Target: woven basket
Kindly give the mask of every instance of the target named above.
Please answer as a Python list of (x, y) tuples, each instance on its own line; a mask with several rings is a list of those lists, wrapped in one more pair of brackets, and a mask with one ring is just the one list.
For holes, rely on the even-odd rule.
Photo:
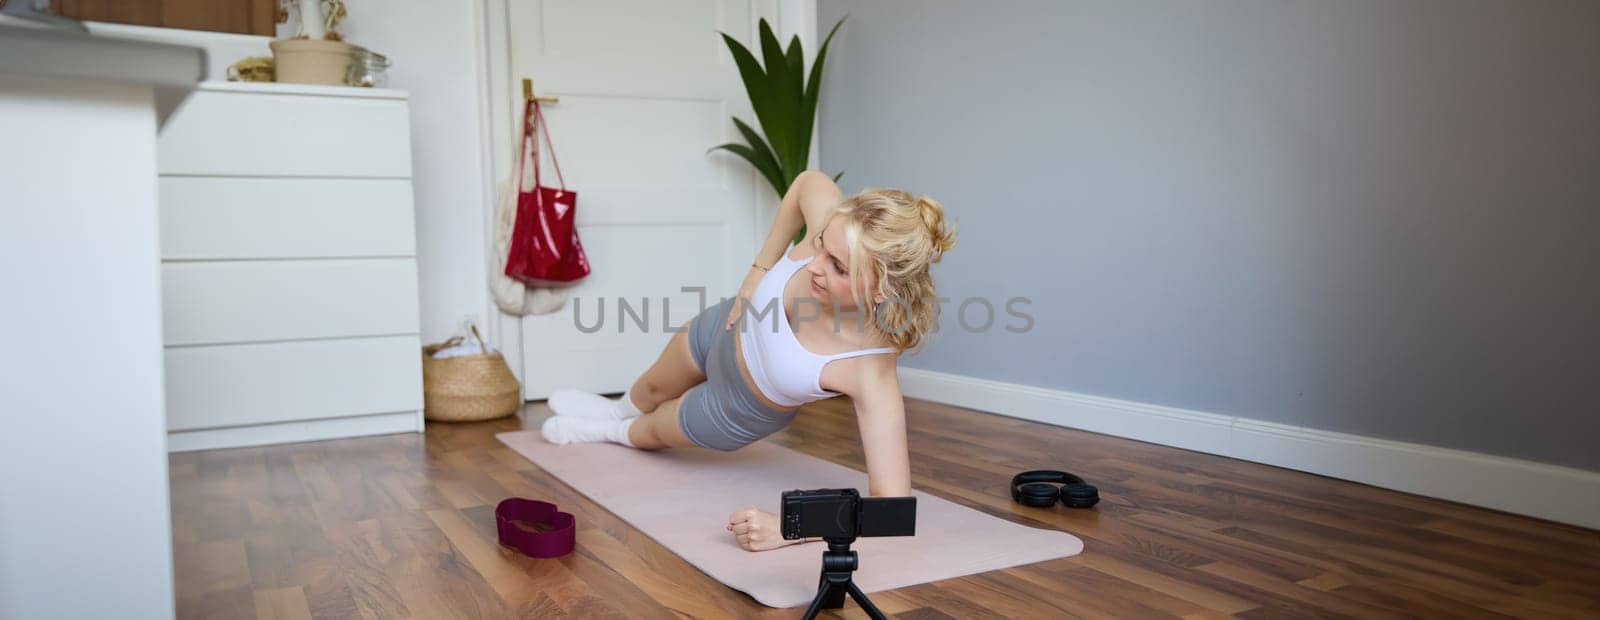
[[(432, 357), (433, 353), (460, 343), (463, 339), (458, 336), (444, 342), (426, 345), (422, 349), (422, 362), (424, 393), (424, 415), (427, 420), (446, 422), (466, 422), (488, 420), (515, 414), (522, 406), (521, 387), (501, 354), (497, 352), (440, 359)], [(475, 326), (471, 326), (472, 335), (478, 342), (481, 350), (487, 350)]]

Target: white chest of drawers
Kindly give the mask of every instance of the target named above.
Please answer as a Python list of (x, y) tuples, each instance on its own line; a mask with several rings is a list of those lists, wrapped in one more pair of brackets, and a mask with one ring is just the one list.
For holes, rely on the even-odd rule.
[(159, 139), (163, 325), (169, 451), (181, 451), (423, 430), (420, 343), (408, 103), (404, 91), (276, 84), (206, 83), (172, 117)]

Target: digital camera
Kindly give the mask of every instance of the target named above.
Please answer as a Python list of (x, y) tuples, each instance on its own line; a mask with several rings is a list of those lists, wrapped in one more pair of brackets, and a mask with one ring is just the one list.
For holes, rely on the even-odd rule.
[(781, 527), (783, 538), (791, 540), (809, 537), (821, 537), (827, 539), (852, 539), (859, 537), (914, 536), (916, 501), (914, 496), (881, 498), (861, 497), (856, 489), (842, 488), (838, 489), (795, 490), (782, 492)]

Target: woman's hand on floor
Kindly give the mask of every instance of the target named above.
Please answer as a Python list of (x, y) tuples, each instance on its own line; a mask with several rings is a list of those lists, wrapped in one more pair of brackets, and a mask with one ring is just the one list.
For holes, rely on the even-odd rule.
[(763, 551), (782, 547), (802, 541), (798, 540), (786, 540), (782, 537), (779, 516), (753, 507), (733, 512), (725, 529), (733, 533), (740, 547), (750, 551)]

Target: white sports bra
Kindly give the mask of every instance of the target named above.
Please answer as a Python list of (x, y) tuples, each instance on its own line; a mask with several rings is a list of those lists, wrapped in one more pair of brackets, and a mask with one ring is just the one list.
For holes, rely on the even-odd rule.
[[(820, 387), (820, 375), (825, 364), (833, 360), (877, 353), (893, 353), (895, 349), (887, 347), (852, 351), (830, 355), (817, 355), (805, 349), (791, 330), (782, 299), (783, 290), (796, 272), (816, 257), (792, 261), (787, 249), (775, 265), (762, 277), (752, 295), (748, 325), (739, 328), (743, 356), (750, 374), (764, 395), (774, 403), (787, 407), (793, 407), (839, 395)], [(756, 317), (775, 300), (776, 311)]]

